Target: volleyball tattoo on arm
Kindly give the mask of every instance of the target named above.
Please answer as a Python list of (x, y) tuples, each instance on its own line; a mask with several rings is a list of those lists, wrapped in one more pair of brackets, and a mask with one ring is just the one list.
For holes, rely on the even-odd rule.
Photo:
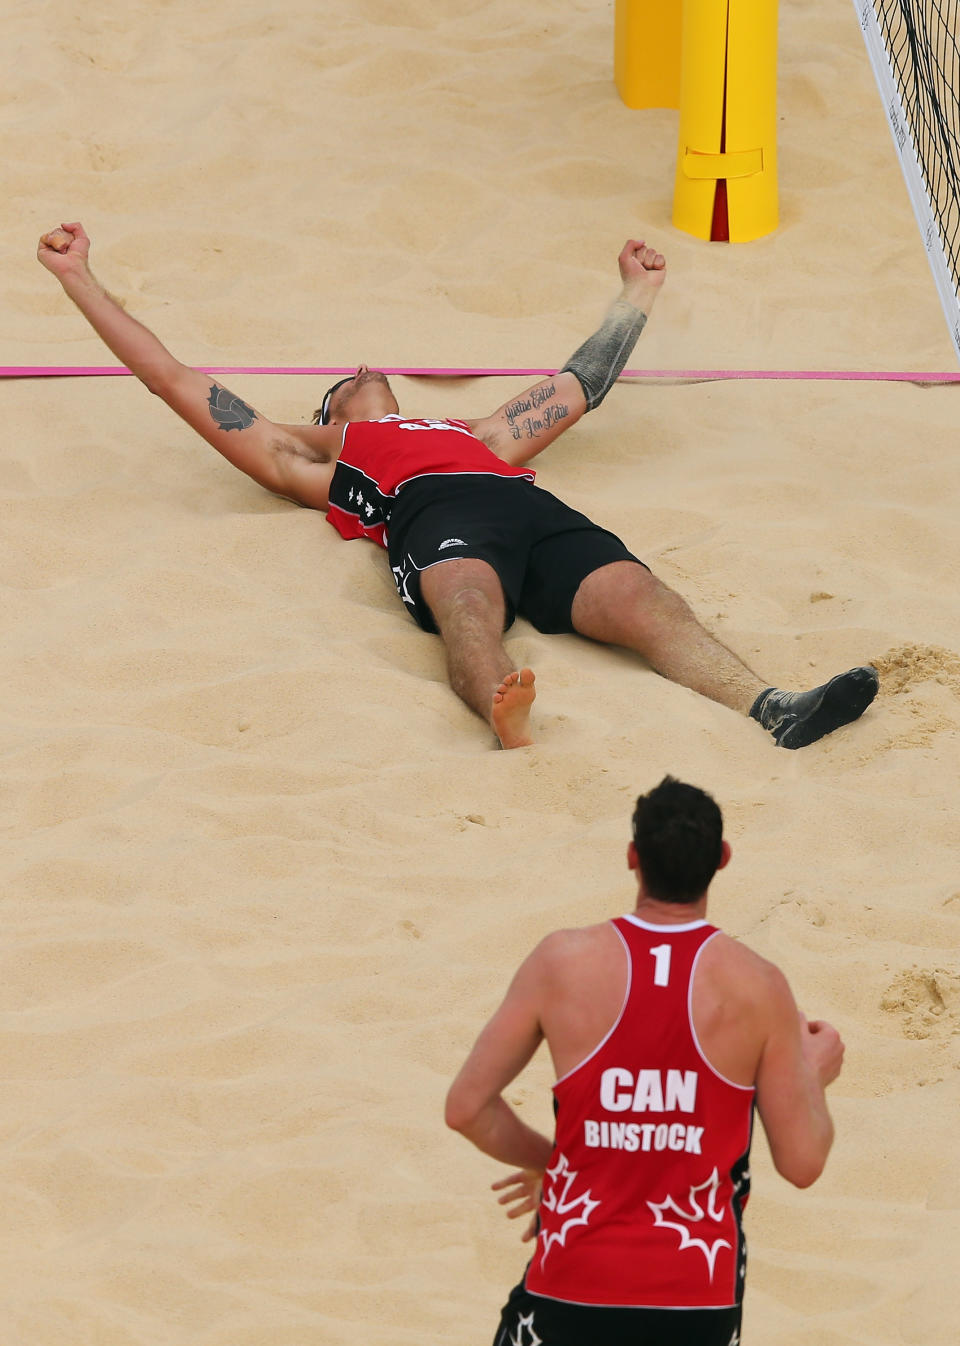
[(220, 428), (226, 431), (247, 429), (256, 419), (256, 412), (240, 398), (214, 382), (211, 387), (210, 395), (208, 400), (211, 416)]

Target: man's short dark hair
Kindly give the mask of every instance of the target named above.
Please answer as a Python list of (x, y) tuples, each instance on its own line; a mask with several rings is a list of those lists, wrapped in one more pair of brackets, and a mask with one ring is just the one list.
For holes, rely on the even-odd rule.
[(723, 825), (721, 810), (712, 797), (697, 787), (686, 784), (668, 775), (652, 790), (638, 798), (632, 821), (634, 842), (645, 892), (657, 900), (674, 903), (692, 903), (704, 894), (719, 867), (722, 853)]

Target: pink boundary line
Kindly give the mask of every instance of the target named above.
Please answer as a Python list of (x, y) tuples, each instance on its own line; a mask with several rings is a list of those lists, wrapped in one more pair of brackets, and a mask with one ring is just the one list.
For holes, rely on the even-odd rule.
[[(715, 370), (623, 370), (621, 379), (662, 379), (682, 381), (771, 380), (871, 381), (906, 382), (928, 384), (960, 383), (960, 372), (813, 370)], [(464, 377), (522, 376), (552, 376), (556, 370), (535, 368), (478, 368), (388, 367), (382, 372), (396, 376), (453, 378)], [(130, 376), (130, 371), (124, 366), (0, 366), (0, 378), (89, 377)], [(351, 374), (356, 367), (246, 366), (231, 367), (211, 366), (196, 366), (198, 371), (210, 374), (273, 375), (299, 375), (322, 376)]]

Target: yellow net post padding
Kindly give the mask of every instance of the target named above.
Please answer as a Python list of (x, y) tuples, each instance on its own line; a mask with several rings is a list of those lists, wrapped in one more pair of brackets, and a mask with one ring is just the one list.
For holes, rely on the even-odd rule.
[(706, 240), (748, 241), (772, 232), (778, 225), (776, 123), (777, 0), (622, 0), (615, 0), (615, 78), (621, 98), (631, 108), (662, 106), (679, 108), (680, 116), (673, 221), (679, 229)]
[(622, 101), (632, 109), (659, 107), (679, 108), (681, 81), (681, 0), (615, 0), (614, 78)]

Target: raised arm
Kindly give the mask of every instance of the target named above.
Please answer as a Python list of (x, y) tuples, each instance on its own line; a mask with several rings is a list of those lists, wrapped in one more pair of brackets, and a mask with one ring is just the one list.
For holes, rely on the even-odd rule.
[(325, 509), (339, 441), (337, 430), (305, 426), (303, 436), (269, 421), (211, 377), (180, 363), (146, 327), (124, 311), (95, 278), (88, 267), (90, 240), (79, 223), (70, 223), (43, 235), (38, 246), (38, 259), (54, 275), (106, 345), (148, 389), (164, 401), (223, 456), (269, 491), (315, 508)]
[(771, 967), (768, 1023), (769, 1029), (756, 1076), (757, 1105), (777, 1172), (799, 1187), (809, 1186), (821, 1175), (833, 1140), (833, 1125), (826, 1105), (825, 1089), (840, 1073), (844, 1048), (838, 1032), (824, 1021), (808, 1021), (799, 1013), (784, 976)]
[(642, 241), (628, 240), (618, 258), (623, 289), (598, 330), (579, 347), (559, 373), (532, 386), (487, 417), (470, 423), (474, 433), (505, 461), (518, 466), (530, 460), (590, 410), (596, 409), (623, 370), (645, 325), (665, 275), (665, 258)]

